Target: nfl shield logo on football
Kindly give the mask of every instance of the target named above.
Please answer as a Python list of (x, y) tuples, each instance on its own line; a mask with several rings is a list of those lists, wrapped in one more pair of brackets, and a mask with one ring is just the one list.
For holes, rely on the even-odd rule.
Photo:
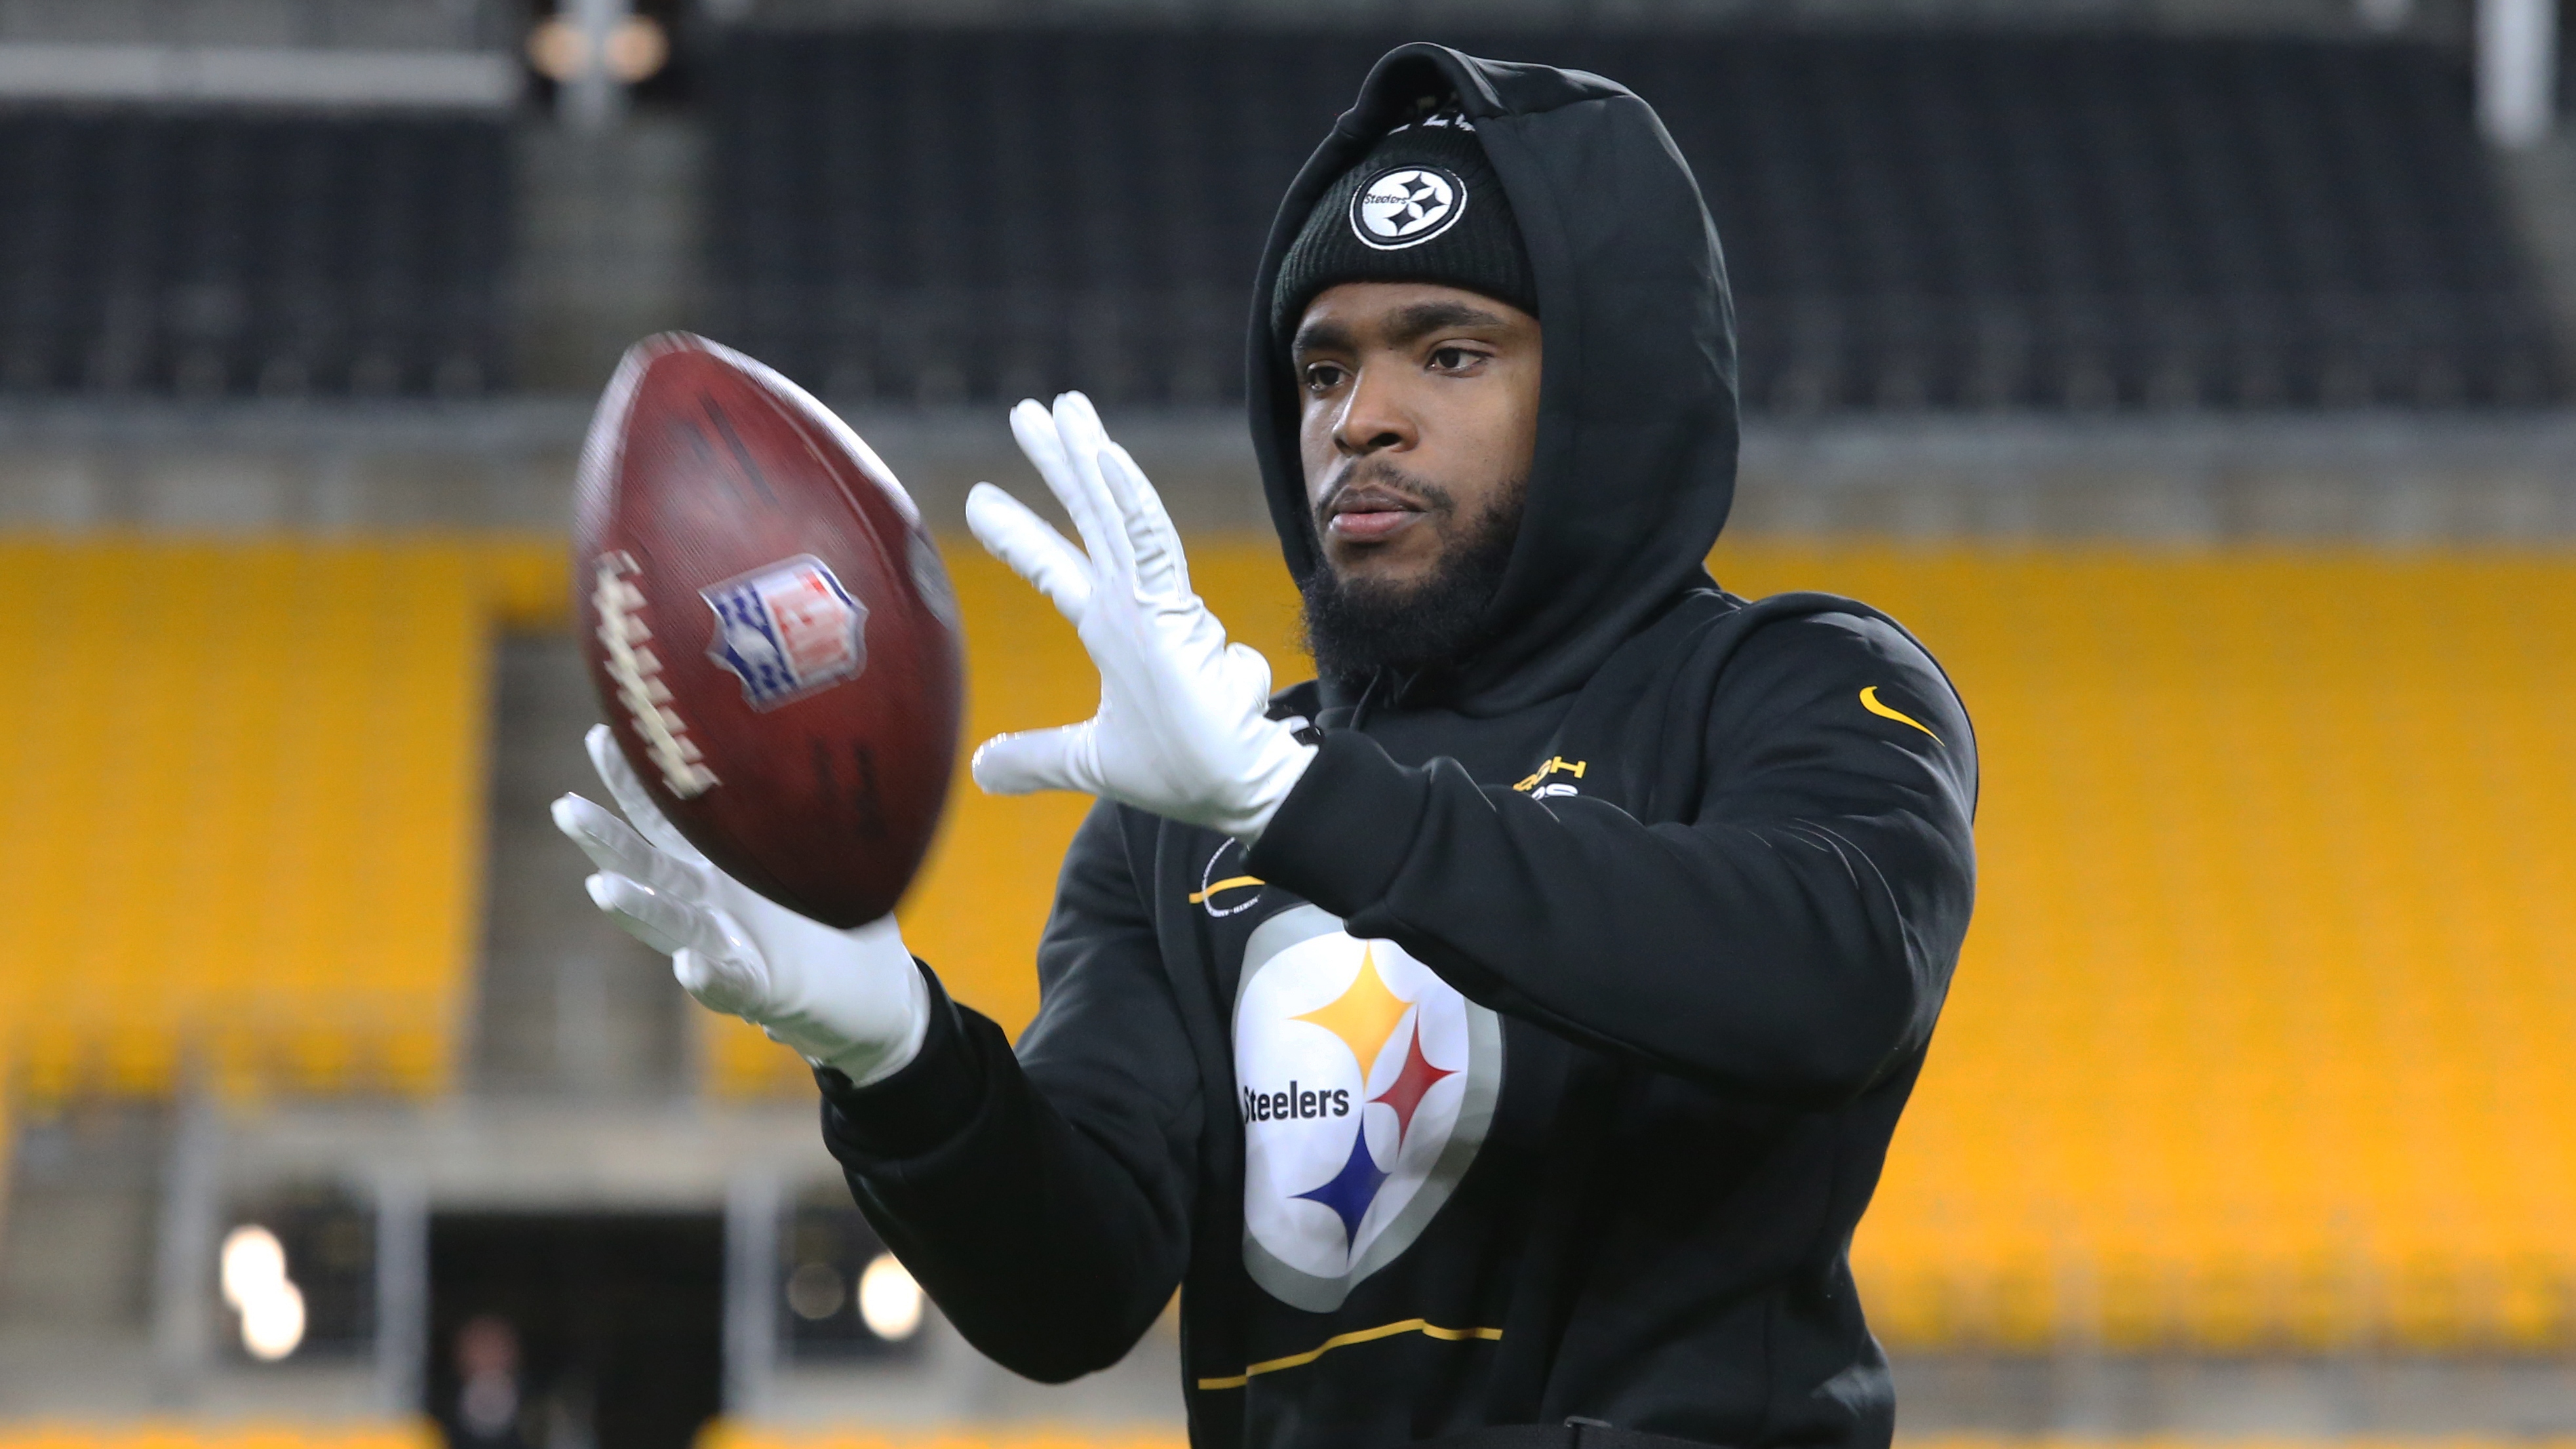
[(701, 590), (716, 619), (709, 655), (741, 678), (747, 703), (762, 711), (859, 675), (865, 667), (864, 624), (867, 612), (821, 560), (800, 554)]

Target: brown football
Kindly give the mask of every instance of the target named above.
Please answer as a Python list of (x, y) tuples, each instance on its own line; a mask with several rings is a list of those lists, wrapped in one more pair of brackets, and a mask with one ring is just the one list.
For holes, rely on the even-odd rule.
[(835, 926), (856, 926), (892, 910), (922, 861), (946, 801), (962, 717), (962, 644), (956, 602), (940, 557), (909, 498), (865, 442), (808, 394), (758, 362), (693, 335), (653, 336), (630, 349), (599, 404), (582, 454), (576, 508), (575, 592), (586, 662), (617, 744), (672, 824), (724, 871), (782, 905)]

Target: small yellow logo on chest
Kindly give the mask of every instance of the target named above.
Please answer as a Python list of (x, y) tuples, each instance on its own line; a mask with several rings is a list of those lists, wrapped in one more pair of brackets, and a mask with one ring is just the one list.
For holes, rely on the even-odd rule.
[(1551, 757), (1537, 771), (1513, 786), (1514, 791), (1526, 793), (1534, 790), (1551, 775), (1563, 773), (1579, 779), (1585, 776), (1589, 761), (1577, 761), (1569, 762), (1560, 757)]
[(1861, 689), (1859, 699), (1864, 708), (1871, 714), (1907, 725), (1934, 739), (1937, 744), (1943, 743), (1936, 733), (1916, 719), (1882, 702), (1878, 697), (1877, 686), (1873, 685)]

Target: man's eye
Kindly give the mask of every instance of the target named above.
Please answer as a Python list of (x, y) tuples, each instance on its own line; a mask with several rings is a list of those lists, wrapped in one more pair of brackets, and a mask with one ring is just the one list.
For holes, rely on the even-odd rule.
[(1339, 385), (1344, 376), (1344, 369), (1334, 364), (1312, 364), (1306, 370), (1306, 379), (1308, 387), (1316, 392), (1328, 391)]
[(1467, 366), (1472, 359), (1470, 354), (1460, 347), (1445, 347), (1434, 350), (1431, 359), (1434, 366), (1442, 370), (1457, 370)]

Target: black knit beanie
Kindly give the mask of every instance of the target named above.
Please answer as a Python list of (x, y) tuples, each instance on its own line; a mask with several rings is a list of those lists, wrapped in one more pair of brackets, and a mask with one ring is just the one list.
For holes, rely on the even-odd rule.
[(1392, 130), (1357, 164), (1325, 191), (1283, 257), (1272, 300), (1272, 330), (1282, 343), (1312, 298), (1332, 286), (1355, 281), (1413, 281), (1454, 286), (1499, 299), (1536, 316), (1536, 289), (1528, 256), (1507, 198), (1471, 126), (1454, 111), (1444, 110)]

